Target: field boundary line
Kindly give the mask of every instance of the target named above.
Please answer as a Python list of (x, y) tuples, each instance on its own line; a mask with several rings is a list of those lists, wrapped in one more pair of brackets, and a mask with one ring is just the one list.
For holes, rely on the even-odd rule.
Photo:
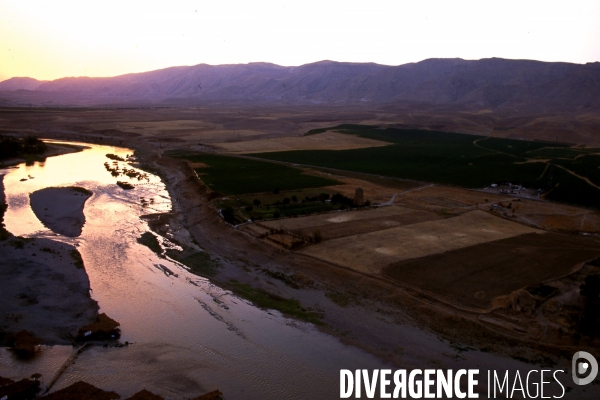
[(591, 186), (596, 188), (600, 190), (600, 186), (597, 185), (590, 181), (589, 178), (579, 175), (576, 173), (558, 164), (553, 164), (560, 168), (564, 170), (570, 174), (582, 180), (583, 180)]

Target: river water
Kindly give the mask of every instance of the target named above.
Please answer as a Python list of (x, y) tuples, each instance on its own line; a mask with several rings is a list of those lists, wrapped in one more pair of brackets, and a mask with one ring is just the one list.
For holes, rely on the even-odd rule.
[[(160, 258), (135, 240), (149, 228), (140, 215), (171, 210), (169, 195), (159, 177), (149, 174), (147, 181), (124, 177), (114, 178), (104, 167), (107, 152), (124, 157), (132, 153), (131, 149), (85, 144), (88, 148), (81, 152), (48, 158), (45, 162), (27, 166), (22, 164), (5, 172), (4, 183), (8, 209), (5, 216), (6, 228), (15, 235), (52, 238), (77, 246), (83, 257), (92, 288), (92, 296), (99, 304), (100, 310), (121, 323), (122, 342), (128, 341), (135, 344), (122, 348), (91, 347), (78, 356), (54, 384), (53, 391), (83, 380), (106, 390), (114, 390), (124, 398), (144, 388), (171, 399), (190, 397), (219, 388), (228, 399), (326, 399), (339, 397), (339, 369), (381, 368), (386, 365), (380, 360), (356, 348), (344, 345), (336, 339), (320, 332), (310, 325), (285, 318), (275, 311), (264, 311), (199, 277), (189, 273), (178, 264)], [(29, 193), (50, 186), (83, 186), (94, 193), (85, 206), (86, 223), (79, 238), (70, 238), (55, 234), (44, 227), (29, 207)], [(48, 385), (59, 368), (74, 352), (71, 346), (45, 347), (41, 355), (28, 362), (16, 361), (7, 350), (0, 351), (0, 375), (21, 378), (36, 372), (43, 373), (43, 384)], [(137, 188), (124, 191), (115, 184), (117, 180), (130, 180)], [(159, 263), (177, 274), (168, 276), (158, 267)], [(142, 196), (150, 206), (142, 206)]]

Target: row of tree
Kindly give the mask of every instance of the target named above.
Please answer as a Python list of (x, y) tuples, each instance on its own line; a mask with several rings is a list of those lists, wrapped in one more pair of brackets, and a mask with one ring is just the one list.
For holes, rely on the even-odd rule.
[(0, 160), (12, 158), (16, 158), (28, 155), (40, 155), (44, 153), (47, 147), (45, 143), (34, 137), (27, 137), (21, 138), (12, 136), (0, 135)]

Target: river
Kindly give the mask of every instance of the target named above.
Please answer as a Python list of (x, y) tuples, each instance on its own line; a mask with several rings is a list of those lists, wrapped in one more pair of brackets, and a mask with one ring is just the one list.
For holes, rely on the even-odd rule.
[[(192, 397), (218, 388), (230, 399), (325, 399), (339, 397), (339, 369), (382, 368), (385, 364), (370, 354), (343, 344), (335, 338), (320, 332), (311, 325), (286, 318), (275, 311), (262, 310), (195, 275), (176, 263), (160, 258), (135, 240), (149, 228), (140, 215), (171, 210), (171, 200), (160, 178), (149, 173), (147, 180), (130, 179), (137, 188), (125, 191), (114, 183), (131, 178), (114, 178), (104, 167), (107, 152), (124, 157), (134, 152), (130, 149), (84, 143), (88, 148), (80, 152), (50, 158), (29, 166), (22, 164), (5, 172), (4, 183), (8, 209), (5, 216), (6, 228), (14, 234), (29, 237), (46, 237), (76, 245), (83, 257), (92, 288), (92, 296), (99, 304), (100, 310), (121, 323), (122, 341), (134, 344), (121, 348), (91, 347), (78, 356), (58, 379), (51, 390), (61, 389), (81, 379), (105, 390), (114, 390), (124, 398), (144, 388), (168, 398)], [(29, 205), (29, 193), (49, 186), (83, 186), (94, 193), (85, 206), (86, 222), (80, 237), (70, 238), (58, 235), (45, 228), (33, 213)], [(41, 354), (32, 361), (25, 362), (14, 359), (7, 350), (0, 351), (0, 375), (21, 378), (36, 372), (43, 373), (42, 383), (47, 385), (60, 367), (75, 351), (71, 346), (44, 347)], [(178, 275), (166, 275), (157, 264), (161, 264)], [(149, 206), (142, 206), (142, 196)]]

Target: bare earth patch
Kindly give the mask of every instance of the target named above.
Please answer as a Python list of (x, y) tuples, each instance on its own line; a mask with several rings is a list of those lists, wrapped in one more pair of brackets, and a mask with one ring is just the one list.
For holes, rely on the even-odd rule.
[(489, 309), (497, 297), (508, 295), (514, 291), (571, 273), (584, 262), (600, 255), (600, 243), (586, 238), (550, 233), (541, 234), (531, 233), (493, 242), (480, 244), (422, 258), (395, 263), (384, 269), (383, 274), (403, 284), (423, 290), (432, 295), (461, 306), (478, 309)]
[(314, 228), (306, 228), (294, 230), (292, 232), (302, 236), (307, 236), (314, 235), (315, 230), (319, 232), (324, 240), (326, 240), (389, 229), (401, 226), (410, 225), (445, 218), (438, 213), (421, 211), (407, 213), (387, 216), (381, 216), (364, 220), (348, 221), (330, 224)]
[(334, 224), (351, 221), (358, 221), (382, 217), (387, 217), (409, 213), (415, 211), (408, 208), (395, 207), (384, 207), (366, 210), (349, 211), (341, 212), (335, 212), (317, 215), (264, 222), (261, 224), (269, 228), (289, 230), (316, 227), (325, 225)]
[(394, 262), (427, 256), (478, 244), (528, 233), (541, 231), (496, 217), (481, 211), (472, 211), (455, 217), (403, 226), (380, 231), (334, 239), (308, 247), (301, 252), (330, 262), (348, 267), (364, 273), (379, 274), (383, 268)]
[(82, 188), (64, 187), (58, 187), (56, 188), (48, 188), (42, 189), (30, 194), (30, 202), (32, 210), (38, 219), (47, 227), (56, 233), (71, 237), (77, 237), (81, 234), (85, 219), (83, 211), (86, 200), (90, 197), (93, 193)]
[(600, 213), (595, 210), (576, 207), (558, 203), (522, 199), (517, 202), (509, 199), (498, 203), (499, 207), (495, 208), (493, 212), (502, 215), (509, 216), (517, 222), (523, 223), (536, 227), (558, 231), (563, 231), (593, 233), (600, 233)]
[(396, 198), (396, 203), (416, 204), (421, 208), (435, 209), (444, 208), (453, 208), (470, 207), (479, 204), (486, 204), (509, 199), (510, 197), (499, 194), (487, 193), (479, 191), (436, 185), (432, 185), (400, 195)]
[(13, 237), (0, 243), (0, 292), (2, 296), (0, 303), (1, 326), (5, 331), (16, 332), (24, 329), (32, 332), (37, 336), (45, 339), (45, 344), (68, 343), (76, 336), (80, 327), (93, 321), (97, 314), (98, 308), (97, 303), (90, 298), (90, 284), (85, 269), (77, 267), (74, 255), (77, 250), (72, 246), (44, 238), (28, 239)]

